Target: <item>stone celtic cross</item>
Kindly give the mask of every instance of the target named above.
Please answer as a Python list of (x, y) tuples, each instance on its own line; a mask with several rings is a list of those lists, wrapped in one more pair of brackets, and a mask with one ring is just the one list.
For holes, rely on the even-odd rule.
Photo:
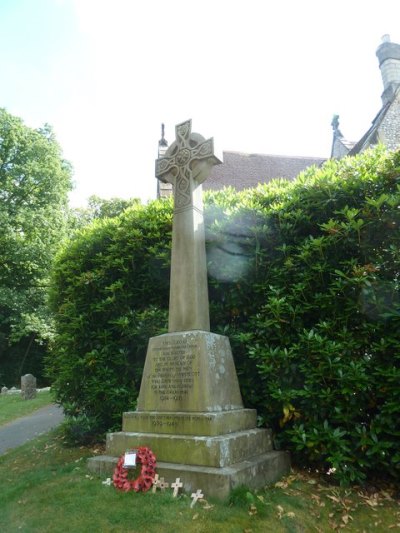
[(191, 132), (191, 119), (176, 126), (176, 139), (164, 156), (156, 161), (156, 177), (162, 181), (172, 183), (174, 190), (174, 211), (172, 245), (169, 314), (169, 332), (197, 330), (210, 331), (206, 259), (202, 195), (202, 184), (208, 176), (212, 166), (221, 162), (214, 154), (213, 139), (204, 139), (201, 135)]

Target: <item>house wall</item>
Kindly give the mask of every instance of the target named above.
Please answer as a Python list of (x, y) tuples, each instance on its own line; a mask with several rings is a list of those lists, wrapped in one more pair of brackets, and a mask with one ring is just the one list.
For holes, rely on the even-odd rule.
[(336, 138), (335, 138), (333, 142), (333, 144), (331, 158), (340, 159), (344, 157), (349, 153), (349, 149), (342, 143), (340, 139)]
[(400, 92), (398, 89), (397, 95), (386, 113), (384, 118), (381, 123), (378, 130), (379, 136), (380, 141), (385, 144), (388, 148), (392, 150), (400, 148)]

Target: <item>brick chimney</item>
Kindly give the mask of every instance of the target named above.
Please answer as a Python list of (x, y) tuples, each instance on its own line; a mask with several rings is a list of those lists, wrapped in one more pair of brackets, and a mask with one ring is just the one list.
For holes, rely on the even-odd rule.
[(400, 85), (400, 44), (392, 43), (389, 35), (384, 35), (382, 38), (382, 43), (378, 48), (376, 52), (379, 61), (379, 65), (383, 82), (384, 90), (381, 96), (383, 104), (384, 105), (390, 100), (396, 90)]

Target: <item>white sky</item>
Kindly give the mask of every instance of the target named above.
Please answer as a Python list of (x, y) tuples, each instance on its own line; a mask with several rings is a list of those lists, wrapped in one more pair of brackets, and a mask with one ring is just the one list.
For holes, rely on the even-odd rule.
[(66, 157), (73, 164), (76, 189), (71, 195), (72, 206), (83, 205), (92, 193), (102, 197), (140, 197), (143, 201), (156, 196), (155, 162), (161, 122), (166, 124), (166, 139), (172, 144), (175, 124), (192, 117), (194, 130), (206, 137), (213, 136), (216, 149), (271, 154), (329, 156), (332, 136), (331, 121), (333, 114), (340, 114), (340, 128), (347, 139), (357, 140), (365, 133), (381, 105), (382, 82), (375, 53), (383, 34), (390, 34), (392, 41), (400, 43), (400, 0), (381, 0), (373, 2), (362, 0), (206, 0), (195, 2), (188, 0), (0, 0), (0, 105), (34, 127), (51, 123)]

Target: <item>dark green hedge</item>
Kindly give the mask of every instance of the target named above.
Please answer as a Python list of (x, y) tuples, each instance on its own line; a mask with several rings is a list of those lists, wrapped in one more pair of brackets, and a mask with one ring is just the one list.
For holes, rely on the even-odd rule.
[[(212, 330), (230, 336), (245, 404), (258, 409), (260, 421), (275, 429), (277, 445), (290, 449), (296, 460), (330, 472), (340, 482), (359, 481), (376, 475), (400, 478), (400, 284), (400, 154), (375, 150), (355, 158), (326, 163), (322, 169), (311, 168), (294, 182), (276, 181), (259, 189), (236, 193), (231, 190), (206, 195), (206, 221)], [(155, 202), (146, 207), (136, 206), (116, 219), (103, 221), (78, 235), (59, 256), (54, 273), (52, 302), (56, 315), (58, 333), (49, 367), (59, 399), (72, 416), (85, 416), (103, 430), (120, 422), (121, 412), (135, 406), (148, 336), (165, 332), (168, 300), (168, 272), (171, 231), (171, 202)]]
[(88, 228), (80, 231), (67, 245), (56, 261), (53, 273), (50, 301), (55, 313), (57, 335), (48, 362), (48, 368), (58, 400), (62, 403), (67, 414), (78, 418), (87, 417), (94, 432), (116, 426), (121, 420), (121, 411), (134, 407), (140, 383), (148, 337), (165, 331), (167, 322), (169, 258), (172, 222), (170, 206), (166, 203), (154, 203), (146, 208), (139, 205), (127, 211), (118, 218), (98, 220)]

